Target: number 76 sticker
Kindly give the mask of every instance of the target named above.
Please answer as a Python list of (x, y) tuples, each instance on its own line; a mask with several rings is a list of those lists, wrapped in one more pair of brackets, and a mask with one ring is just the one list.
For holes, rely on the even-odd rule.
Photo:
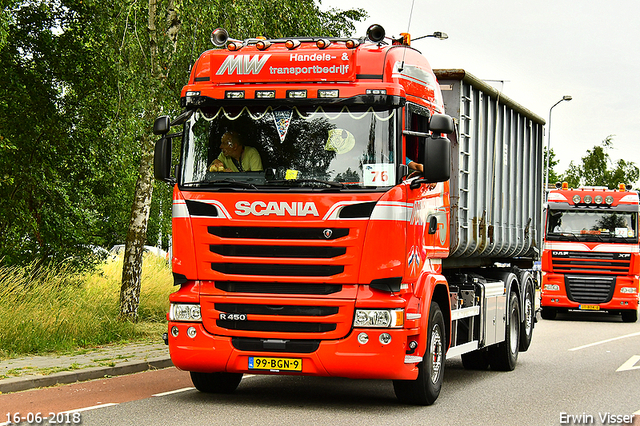
[(371, 164), (364, 165), (364, 182), (365, 186), (395, 186), (395, 169), (393, 164), (379, 163)]

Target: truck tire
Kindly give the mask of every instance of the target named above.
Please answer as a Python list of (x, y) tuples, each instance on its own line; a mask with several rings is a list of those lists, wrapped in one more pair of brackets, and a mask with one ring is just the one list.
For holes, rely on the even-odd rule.
[(489, 353), (487, 348), (483, 348), (467, 353), (461, 355), (462, 362), (465, 369), (470, 370), (488, 370), (490, 363)]
[(210, 373), (190, 372), (192, 383), (198, 391), (205, 393), (209, 393), (228, 394), (233, 393), (238, 386), (242, 378), (243, 374), (241, 373), (226, 373), (224, 372)]
[(622, 316), (622, 321), (625, 322), (636, 322), (638, 317), (638, 313), (637, 310), (623, 310), (621, 314)]
[(508, 306), (508, 311), (506, 328), (505, 333), (505, 340), (498, 344), (490, 347), (490, 362), (492, 370), (503, 371), (512, 371), (516, 365), (519, 351), (520, 315), (520, 309), (518, 295), (513, 291), (511, 291)]
[(520, 339), (519, 350), (523, 352), (527, 351), (531, 343), (535, 319), (535, 305), (533, 287), (528, 285), (524, 297), (523, 305), (522, 308), (524, 312), (524, 320), (521, 324), (520, 331)]
[(546, 320), (554, 320), (556, 317), (557, 311), (555, 308), (543, 307), (541, 309), (541, 317)]
[(443, 380), (446, 355), (447, 340), (443, 315), (437, 302), (432, 302), (430, 306), (427, 334), (427, 346), (423, 361), (418, 364), (418, 376), (416, 380), (393, 380), (395, 394), (400, 402), (413, 405), (432, 405), (438, 397), (442, 386)]

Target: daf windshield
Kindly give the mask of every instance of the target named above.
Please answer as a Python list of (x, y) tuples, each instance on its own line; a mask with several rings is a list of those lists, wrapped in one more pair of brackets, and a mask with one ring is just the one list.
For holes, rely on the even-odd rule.
[(633, 211), (605, 211), (583, 210), (579, 211), (563, 210), (549, 210), (547, 222), (547, 240), (560, 241), (594, 241), (638, 243), (637, 225), (638, 221), (637, 212)]
[(334, 188), (383, 188), (396, 185), (394, 160), (399, 110), (377, 109), (370, 107), (295, 107), (287, 108), (275, 106), (261, 107), (225, 107), (197, 109), (186, 122), (183, 137), (181, 171), (179, 178), (181, 186), (256, 188), (260, 186)]

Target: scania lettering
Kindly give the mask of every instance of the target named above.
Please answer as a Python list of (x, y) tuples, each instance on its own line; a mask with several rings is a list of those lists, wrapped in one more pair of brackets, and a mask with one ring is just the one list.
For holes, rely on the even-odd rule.
[(566, 182), (549, 191), (546, 213), (546, 229), (542, 264), (543, 278), (541, 290), (541, 316), (545, 319), (555, 319), (558, 312), (565, 313), (569, 311), (601, 311), (620, 316), (623, 322), (636, 322), (639, 296), (640, 255), (639, 251), (638, 226), (639, 201), (638, 192), (623, 184), (614, 190), (603, 187), (586, 187), (571, 189)]
[(285, 214), (292, 216), (304, 216), (308, 215), (319, 216), (318, 210), (313, 202), (295, 202), (290, 204), (285, 202), (273, 202), (266, 203), (262, 201), (257, 201), (250, 203), (247, 201), (240, 201), (235, 204), (236, 210), (236, 214), (240, 216), (252, 215), (259, 216), (269, 215), (273, 214), (279, 216), (285, 216)]
[[(172, 121), (167, 115), (156, 119), (155, 177), (173, 185), (172, 269), (177, 291), (171, 295), (166, 339), (174, 365), (190, 373), (195, 387), (202, 392), (234, 392), (245, 374), (280, 374), (392, 380), (397, 398), (408, 404), (431, 405), (440, 394), (447, 358), (460, 356), (467, 369), (513, 370), (520, 353), (529, 349), (534, 328), (536, 271), (532, 270), (542, 243), (542, 140), (544, 120), (464, 70), (432, 70), (426, 59), (403, 38), (385, 38), (383, 28), (374, 25), (364, 38), (229, 39), (225, 30), (215, 30), (212, 36), (216, 48), (203, 53), (193, 67), (181, 97), (182, 113)], [(259, 153), (264, 170), (225, 172), (210, 166), (220, 155), (221, 137), (230, 130)], [(172, 165), (172, 145), (179, 145), (179, 163)], [(408, 169), (408, 163), (423, 163), (424, 173)]]

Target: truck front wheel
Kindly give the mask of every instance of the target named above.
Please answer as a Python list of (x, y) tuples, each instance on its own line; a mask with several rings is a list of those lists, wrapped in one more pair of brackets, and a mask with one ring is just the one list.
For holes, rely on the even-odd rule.
[(445, 331), (444, 318), (440, 308), (436, 302), (432, 302), (430, 308), (427, 335), (427, 349), (423, 361), (418, 364), (418, 376), (416, 380), (394, 380), (393, 384), (395, 393), (397, 397), (401, 402), (414, 405), (432, 405), (438, 397), (442, 386), (446, 356), (446, 344), (447, 340)]
[(208, 393), (228, 394), (234, 392), (241, 380), (243, 375), (242, 373), (226, 373), (224, 372), (210, 373), (190, 372), (192, 382), (197, 390), (201, 392)]

